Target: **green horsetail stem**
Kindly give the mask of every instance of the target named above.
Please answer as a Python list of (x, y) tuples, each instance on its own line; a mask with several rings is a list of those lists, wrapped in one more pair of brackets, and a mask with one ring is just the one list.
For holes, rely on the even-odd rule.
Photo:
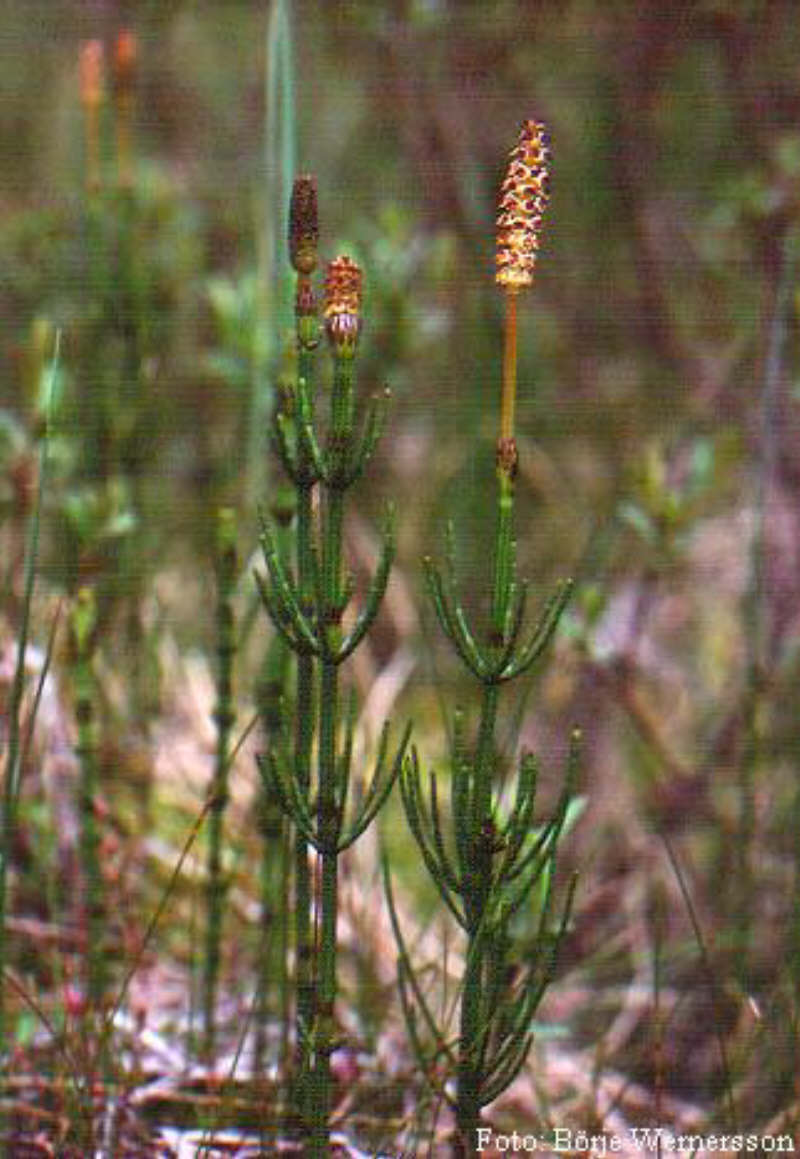
[(223, 508), (218, 511), (215, 541), (215, 568), (217, 588), (216, 620), (217, 626), (217, 668), (216, 673), (217, 701), (214, 713), (217, 735), (214, 773), (209, 791), (210, 801), (207, 875), (207, 921), (204, 966), (203, 1004), (204, 1026), (204, 1055), (209, 1060), (213, 1059), (216, 1034), (216, 1001), (221, 955), (222, 924), (226, 886), (222, 865), (222, 853), (224, 841), (224, 815), (228, 800), (228, 777), (230, 757), (230, 733), (235, 720), (233, 700), (233, 663), (236, 647), (233, 599), (236, 583), (237, 562), (235, 514), (230, 508)]
[[(321, 543), (321, 633), (326, 645), (322, 660), (319, 705), (318, 786), (318, 809), (317, 832), (319, 837), (321, 866), (320, 921), (313, 1045), (314, 1061), (309, 1080), (308, 1095), (311, 1118), (311, 1155), (318, 1159), (328, 1154), (328, 1121), (331, 1097), (330, 1059), (335, 1045), (335, 1019), (338, 893), (338, 867), (341, 821), (337, 798), (337, 733), (339, 686), (339, 665), (335, 653), (341, 638), (341, 619), (345, 602), (342, 589), (342, 545), (344, 494), (337, 481), (329, 480), (324, 486)], [(353, 361), (349, 354), (343, 355), (333, 343), (335, 361), (329, 445), (331, 459), (337, 460), (351, 440), (353, 433)]]
[[(313, 382), (314, 354), (318, 340), (317, 304), (311, 279), (318, 262), (319, 225), (316, 183), (311, 176), (303, 175), (294, 180), (289, 208), (288, 243), (290, 261), (296, 273), (295, 314), (298, 385), (307, 406), (302, 417), (309, 425), (313, 424)], [(299, 826), (294, 837), (295, 899), (295, 1059), (296, 1101), (303, 1115), (307, 1112), (306, 1100), (310, 1065), (310, 1043), (315, 1014), (314, 948), (312, 921), (312, 891), (308, 840)], [(312, 502), (317, 479), (306, 439), (299, 435), (301, 416), (295, 412), (296, 470), (294, 480), (296, 495), (296, 571), (301, 613), (308, 618), (312, 615), (314, 596), (313, 523)], [(313, 655), (307, 648), (297, 652), (297, 668), (294, 769), (296, 787), (306, 809), (310, 808), (312, 751), (314, 736), (314, 701), (315, 671)]]
[(70, 641), (74, 704), (78, 730), (76, 750), (80, 764), (79, 813), (81, 820), (80, 851), (83, 886), (82, 904), (86, 943), (86, 993), (91, 1008), (99, 1010), (105, 996), (107, 983), (104, 941), (105, 907), (100, 862), (100, 838), (97, 822), (97, 743), (95, 714), (96, 686), (93, 663), (96, 640), (97, 614), (94, 594), (90, 588), (84, 587), (79, 590), (70, 615)]
[[(257, 1076), (264, 1073), (270, 1021), (277, 1007), (281, 1025), (279, 1064), (283, 1073), (289, 1073), (291, 1065), (290, 1039), (293, 997), (289, 974), (289, 958), (293, 915), (290, 893), (292, 883), (293, 835), (291, 824), (270, 784), (261, 782), (258, 803), (258, 828), (261, 841), (260, 856), (260, 910), (256, 952), (257, 983), (254, 1016), (253, 1070)], [(290, 685), (291, 653), (284, 639), (277, 633), (269, 644), (256, 685), (255, 694), (263, 735), (269, 747), (275, 745), (280, 738), (286, 711), (286, 700)], [(285, 486), (275, 490), (271, 508), (282, 551), (288, 553), (292, 543), (296, 501), (294, 493)]]
[[(281, 1021), (280, 1065), (287, 1070), (289, 1065), (289, 1034), (291, 1015), (291, 998), (288, 973), (289, 932), (291, 909), (289, 893), (291, 856), (290, 845), (291, 838), (289, 822), (269, 785), (261, 784), (258, 805), (258, 827), (261, 840), (260, 873), (260, 914), (256, 956), (257, 988), (254, 1032), (253, 1067), (255, 1075), (261, 1075), (264, 1070), (272, 995), (277, 983)], [(276, 743), (282, 726), (285, 696), (289, 677), (290, 653), (283, 639), (276, 635), (270, 643), (256, 688), (257, 705), (264, 735), (270, 745)]]

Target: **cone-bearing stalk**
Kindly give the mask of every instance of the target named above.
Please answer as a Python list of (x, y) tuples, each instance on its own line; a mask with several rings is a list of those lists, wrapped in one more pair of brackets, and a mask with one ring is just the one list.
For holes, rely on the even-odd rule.
[[(563, 794), (552, 818), (538, 830), (534, 824), (536, 766), (533, 756), (524, 753), (518, 770), (513, 807), (503, 815), (492, 795), (498, 779), (497, 731), (502, 685), (527, 671), (549, 643), (569, 594), (569, 583), (555, 591), (528, 639), (522, 635), (527, 588), (516, 579), (513, 519), (517, 450), (514, 438), (518, 293), (532, 284), (543, 209), (547, 194), (548, 138), (542, 124), (525, 121), (502, 188), (497, 223), (497, 282), (505, 292), (506, 308), (499, 432), (496, 448), (497, 506), (489, 626), (484, 642), (471, 630), (456, 591), (451, 543), (443, 573), (426, 560), (427, 578), (438, 619), (459, 655), (481, 685), (481, 709), (476, 741), (470, 749), (460, 712), (454, 721), (451, 766), (453, 840), (445, 842), (435, 776), (431, 773), (427, 796), (416, 752), (405, 761), (400, 781), (407, 818), (439, 893), (467, 937), (457, 1048), (452, 1061), (456, 1071), (456, 1155), (475, 1156), (481, 1109), (501, 1092), (523, 1065), (530, 1046), (530, 1023), (552, 973), (555, 950), (569, 911), (571, 893), (555, 930), (551, 923), (551, 890), (558, 842), (563, 829), (577, 761), (577, 736), (574, 740)], [(446, 1027), (440, 1029), (414, 974), (388, 887), (388, 893), (399, 950), (399, 980), (409, 1033), (424, 1071), (429, 1072), (436, 1057), (451, 1055)], [(540, 919), (533, 954), (515, 970), (511, 924), (515, 914), (532, 895), (538, 895)], [(435, 1038), (427, 1048), (417, 1028), (420, 1014)]]
[[(301, 189), (290, 216), (290, 252), (297, 274), (299, 370), (291, 415), (277, 414), (274, 443), (298, 496), (296, 575), (292, 575), (281, 557), (274, 531), (266, 524), (261, 538), (267, 575), (256, 574), (261, 599), (274, 625), (298, 657), (298, 711), (293, 754), (276, 745), (259, 760), (259, 768), (297, 828), (305, 858), (310, 844), (319, 858), (318, 940), (313, 948), (313, 999), (307, 1021), (301, 1022), (304, 977), (298, 957), (298, 1035), (305, 1068), (299, 1082), (300, 1106), (308, 1121), (309, 1154), (319, 1159), (329, 1153), (329, 1118), (332, 1086), (330, 1060), (336, 1045), (338, 858), (371, 824), (398, 778), (408, 739), (407, 729), (392, 761), (388, 760), (388, 726), (383, 731), (374, 770), (353, 810), (347, 810), (355, 723), (355, 706), (341, 713), (340, 667), (361, 643), (375, 619), (386, 588), (394, 551), (393, 522), (388, 518), (380, 559), (362, 608), (346, 631), (342, 623), (353, 592), (344, 574), (343, 533), (347, 492), (363, 471), (382, 430), (386, 396), (373, 400), (359, 432), (354, 377), (354, 362), (361, 330), (361, 270), (349, 257), (334, 258), (326, 270), (323, 317), (334, 366), (326, 439), (318, 440), (310, 381), (310, 353), (316, 338), (308, 239), (317, 235), (309, 226), (310, 188)], [(318, 484), (321, 494), (319, 523), (312, 520), (311, 490)], [(320, 695), (314, 705), (311, 680), (318, 674)], [(314, 738), (317, 754), (315, 770), (310, 769)], [(303, 933), (298, 923), (298, 950)]]

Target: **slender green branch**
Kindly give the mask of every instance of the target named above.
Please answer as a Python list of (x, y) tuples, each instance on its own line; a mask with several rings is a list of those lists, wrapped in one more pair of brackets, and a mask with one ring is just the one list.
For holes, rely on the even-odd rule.
[(380, 811), (387, 800), (395, 783), (399, 779), (411, 733), (411, 724), (407, 725), (391, 765), (385, 773), (385, 749), (388, 745), (388, 722), (384, 729), (385, 740), (378, 755), (374, 772), (359, 812), (338, 842), (339, 853), (343, 852), (353, 844), (366, 830)]
[[(417, 1057), (425, 1071), (434, 1057), (447, 1057), (454, 1067), (456, 1063), (456, 1058), (445, 1038), (439, 1031), (436, 1020), (420, 987), (417, 975), (412, 966), (410, 956), (403, 937), (396, 909), (391, 883), (388, 861), (384, 855), (382, 863), (384, 885), (391, 923), (399, 955), (398, 966), (400, 975), (413, 991), (416, 1007), (421, 1011), (429, 1032), (435, 1043), (435, 1049), (429, 1057), (415, 1031), (411, 1036), (418, 1046)], [(411, 1028), (414, 1023), (413, 1015), (414, 1007), (404, 1001), (404, 1008), (407, 1013), (407, 1025)]]

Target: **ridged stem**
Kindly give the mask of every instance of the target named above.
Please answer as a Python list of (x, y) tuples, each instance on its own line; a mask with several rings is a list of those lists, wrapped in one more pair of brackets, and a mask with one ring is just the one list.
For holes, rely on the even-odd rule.
[(334, 1013), (336, 990), (338, 889), (338, 823), (336, 793), (336, 716), (338, 708), (338, 668), (330, 663), (324, 663), (322, 669), (320, 704), (318, 832), (323, 849), (321, 857), (320, 931), (314, 1038), (314, 1069), (309, 1092), (311, 1116), (310, 1154), (316, 1159), (328, 1155), (328, 1123), (331, 1095), (330, 1059), (334, 1046), (335, 1028)]
[(501, 466), (498, 470), (498, 487), (497, 520), (495, 544), (494, 576), (491, 611), (491, 643), (499, 649), (504, 644), (514, 572), (513, 516), (514, 494), (514, 483), (510, 471)]
[[(271, 1006), (270, 999), (277, 982), (282, 1023), (281, 1064), (287, 1065), (290, 1003), (287, 954), (288, 944), (290, 853), (287, 848), (290, 826), (274, 794), (266, 784), (262, 784), (259, 802), (259, 831), (262, 843), (260, 864), (260, 907), (257, 964), (258, 979), (254, 1037), (253, 1072), (259, 1077), (264, 1071)], [(276, 745), (280, 735), (290, 656), (286, 643), (277, 634), (271, 641), (257, 688), (258, 709), (265, 738), (270, 745)]]
[(92, 664), (96, 615), (93, 594), (88, 588), (82, 588), (70, 619), (73, 658), (72, 676), (78, 733), (76, 751), (80, 763), (79, 808), (81, 827), (79, 843), (83, 884), (83, 920), (85, 931), (86, 993), (90, 1009), (99, 1010), (105, 994), (106, 982), (104, 947), (104, 907), (100, 859), (100, 839), (96, 819), (97, 773), (96, 730), (94, 701), (96, 690)]
[[(462, 1154), (474, 1155), (481, 1110), (480, 1090), (483, 1079), (483, 1043), (486, 1037), (484, 996), (486, 967), (491, 964), (491, 946), (487, 943), (485, 926), (492, 889), (494, 827), (492, 805), (492, 791), (495, 768), (495, 738), (500, 688), (496, 682), (484, 682), (479, 730), (471, 771), (470, 861), (465, 880), (464, 904), (467, 921), (467, 946), (460, 1019), (456, 1118)], [(506, 316), (497, 479), (497, 507), (489, 636), (490, 648), (504, 647), (514, 573), (513, 517), (515, 456), (507, 454), (513, 446), (517, 332), (516, 291), (506, 290)]]
[[(319, 712), (318, 801), (318, 832), (321, 850), (320, 934), (314, 1036), (314, 1068), (310, 1091), (311, 1128), (310, 1153), (313, 1159), (321, 1159), (329, 1153), (329, 1118), (331, 1095), (330, 1057), (335, 1046), (335, 1008), (337, 972), (338, 849), (340, 822), (337, 801), (337, 749), (336, 740), (339, 692), (337, 664), (328, 659), (322, 661)], [(333, 479), (324, 489), (322, 540), (322, 630), (330, 647), (334, 650), (340, 641), (342, 605), (341, 584), (344, 492), (336, 483), (335, 467), (342, 464), (353, 429), (353, 367), (351, 358), (335, 357), (334, 377), (329, 442), (329, 461), (334, 468)]]
[(215, 768), (211, 786), (207, 881), (207, 922), (204, 973), (204, 1054), (209, 1061), (213, 1059), (216, 1033), (215, 1010), (221, 955), (222, 920), (226, 885), (222, 871), (223, 824), (228, 797), (228, 777), (230, 733), (234, 720), (232, 685), (233, 658), (235, 651), (235, 621), (232, 600), (236, 579), (235, 524), (232, 510), (222, 509), (218, 515), (216, 554), (217, 596), (217, 702), (214, 714), (217, 730)]
[(499, 695), (498, 684), (484, 684), (480, 724), (472, 770), (470, 842), (472, 853), (465, 881), (464, 902), (468, 925), (466, 959), (460, 1015), (457, 1096), (457, 1125), (461, 1139), (468, 1148), (476, 1138), (480, 1115), (481, 1055), (484, 977), (486, 960), (486, 946), (482, 928), (492, 885), (492, 791), (495, 733)]
[[(313, 946), (311, 915), (312, 893), (307, 840), (297, 830), (294, 841), (295, 894), (296, 1012), (296, 1072), (300, 1088), (297, 1093), (301, 1112), (304, 1108), (303, 1088), (309, 1072), (309, 1038), (314, 1018)], [(297, 580), (304, 614), (309, 615), (313, 602), (313, 561), (312, 484), (310, 480), (308, 456), (305, 440), (301, 438), (298, 442), (298, 467), (296, 541)], [(311, 655), (302, 652), (297, 659), (297, 692), (295, 738), (295, 776), (298, 789), (308, 804), (311, 788), (311, 763), (314, 727), (314, 661)], [(311, 352), (301, 345), (298, 358), (298, 375), (309, 386), (311, 372)]]

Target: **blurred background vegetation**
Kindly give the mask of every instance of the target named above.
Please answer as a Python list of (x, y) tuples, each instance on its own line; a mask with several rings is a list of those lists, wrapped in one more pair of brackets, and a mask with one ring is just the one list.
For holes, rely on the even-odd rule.
[[(292, 5), (299, 169), (318, 178), (324, 254), (348, 250), (364, 265), (367, 299), (360, 381), (365, 392), (389, 383), (394, 397), (390, 429), (361, 497), (365, 554), (384, 497), (397, 499), (401, 523), (394, 617), (373, 642), (374, 667), (361, 675), (366, 693), (403, 644), (414, 648), (418, 664), (402, 706), (415, 717), (417, 744), (441, 752), (436, 696), (460, 679), (420, 594), (420, 555), (439, 551), (445, 518), (454, 518), (467, 599), (483, 607), (500, 371), (502, 302), (493, 283), (494, 207), (506, 153), (524, 116), (546, 120), (553, 136), (553, 184), (535, 290), (521, 301), (519, 547), (523, 570), (545, 591), (557, 575), (574, 574), (578, 590), (554, 657), (534, 679), (518, 712), (518, 737), (538, 750), (554, 789), (571, 721), (585, 729), (584, 812), (569, 849), (583, 879), (563, 972), (609, 997), (555, 1007), (554, 1015), (628, 1078), (714, 1106), (727, 1085), (710, 1025), (729, 1043), (727, 1067), (743, 1113), (763, 1124), (789, 1108), (799, 1046), (796, 994), (800, 991), (800, 885), (797, 686), (800, 673), (800, 488), (797, 254), (800, 172), (800, 32), (794, 0), (611, 1), (353, 0), (338, 5), (298, 0)], [(265, 86), (267, 5), (255, 1), (11, 0), (0, 13), (0, 371), (3, 612), (13, 631), (35, 442), (41, 422), (36, 347), (44, 325), (62, 328), (62, 401), (44, 548), (44, 579), (56, 593), (102, 573), (113, 601), (132, 590), (149, 603), (143, 631), (168, 632), (184, 647), (211, 648), (209, 544), (212, 514), (221, 502), (238, 508), (245, 558), (255, 541), (255, 505), (246, 470), (254, 389), (272, 389), (282, 365), (278, 303), (263, 317), (263, 254), (268, 228), (284, 212), (266, 204)], [(139, 38), (134, 124), (136, 169), (131, 193), (93, 219), (87, 208), (78, 54), (87, 38), (112, 39), (125, 26)], [(660, 948), (675, 995), (657, 1058), (643, 1020), (618, 1018)], [(664, 839), (679, 861), (713, 959), (710, 979)], [(108, 634), (118, 670), (130, 663), (131, 636)], [(159, 693), (145, 675), (141, 713), (157, 714)], [(110, 381), (135, 384), (109, 403)]]

